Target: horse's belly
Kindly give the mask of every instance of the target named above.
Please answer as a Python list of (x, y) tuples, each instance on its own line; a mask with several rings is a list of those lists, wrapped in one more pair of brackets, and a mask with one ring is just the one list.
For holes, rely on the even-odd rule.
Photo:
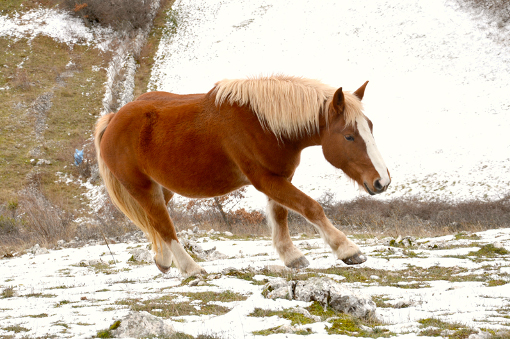
[(207, 198), (224, 195), (249, 184), (249, 181), (240, 170), (226, 169), (222, 171), (215, 171), (211, 169), (200, 169), (186, 168), (181, 171), (167, 170), (164, 174), (153, 176), (161, 185), (173, 192), (186, 197), (193, 198)]

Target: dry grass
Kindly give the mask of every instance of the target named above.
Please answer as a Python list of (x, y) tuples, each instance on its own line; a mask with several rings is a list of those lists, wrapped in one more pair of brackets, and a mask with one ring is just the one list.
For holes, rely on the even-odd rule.
[(510, 21), (510, 5), (508, 0), (457, 0), (457, 3), (462, 7), (472, 9), (478, 12), (476, 13), (482, 14), (495, 21), (497, 24), (502, 26)]
[[(437, 236), (462, 232), (474, 232), (510, 226), (510, 195), (495, 201), (469, 201), (454, 203), (443, 201), (424, 201), (413, 198), (396, 199), (385, 201), (376, 200), (369, 197), (360, 198), (347, 202), (334, 202), (331, 195), (326, 195), (319, 201), (323, 207), (327, 216), (343, 231), (350, 234), (380, 235), (385, 236), (411, 235), (420, 237)], [(169, 209), (178, 230), (196, 227), (205, 230), (213, 229), (221, 231), (230, 231), (237, 235), (270, 235), (264, 215), (260, 212), (233, 211), (228, 214), (233, 215), (239, 214), (244, 216), (233, 220), (231, 227), (225, 223), (219, 211), (211, 205), (206, 209), (186, 208), (187, 206), (179, 206), (170, 202)], [(289, 216), (289, 227), (292, 236), (301, 233), (311, 235), (316, 233), (315, 229), (301, 216), (291, 212)]]
[(62, 8), (66, 9), (78, 17), (83, 18), (86, 23), (93, 24), (98, 23), (102, 25), (111, 27), (118, 31), (131, 32), (141, 28), (143, 29), (152, 23), (153, 17), (153, 13), (151, 13), (151, 1), (141, 0), (123, 0), (119, 1), (113, 0), (50, 0), (54, 5), (58, 5)]

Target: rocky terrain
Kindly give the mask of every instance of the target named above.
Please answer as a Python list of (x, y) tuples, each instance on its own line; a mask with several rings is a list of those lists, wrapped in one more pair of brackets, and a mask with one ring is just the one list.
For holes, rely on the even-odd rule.
[(207, 271), (208, 275), (183, 278), (174, 267), (168, 274), (161, 274), (152, 262), (152, 255), (142, 234), (132, 233), (120, 238), (92, 242), (60, 241), (57, 248), (47, 249), (36, 246), (27, 251), (1, 260), (0, 338), (48, 337), (88, 338), (102, 335), (140, 337), (149, 336), (191, 338), (202, 335), (208, 338), (238, 338), (282, 333), (289, 339), (305, 334), (318, 339), (325, 334), (372, 337), (389, 336), (438, 336), (456, 338), (471, 338), (508, 337), (510, 310), (510, 229), (499, 229), (470, 234), (464, 233), (442, 237), (417, 239), (413, 237), (355, 239), (369, 257), (368, 262), (356, 267), (349, 267), (335, 260), (320, 238), (298, 236), (293, 241), (307, 256), (311, 265), (302, 271), (283, 268), (268, 238), (241, 238), (228, 233), (198, 231), (189, 229), (178, 234), (187, 249)]

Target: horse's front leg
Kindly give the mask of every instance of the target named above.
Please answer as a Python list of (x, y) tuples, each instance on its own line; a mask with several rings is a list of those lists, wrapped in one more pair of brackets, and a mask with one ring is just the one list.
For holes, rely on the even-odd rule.
[(267, 213), (268, 223), (272, 231), (272, 235), (273, 245), (277, 251), (281, 259), (287, 267), (294, 268), (302, 268), (307, 267), (309, 263), (302, 253), (292, 242), (288, 228), (288, 211), (287, 209), (270, 198), (268, 198)]
[(263, 174), (251, 178), (253, 185), (277, 203), (297, 212), (306, 218), (310, 223), (314, 225), (323, 239), (331, 248), (336, 257), (349, 265), (360, 264), (366, 261), (366, 257), (361, 252), (358, 246), (348, 239), (345, 234), (336, 228), (325, 215), (321, 206), (314, 200), (299, 190), (286, 179), (282, 177), (271, 174)]

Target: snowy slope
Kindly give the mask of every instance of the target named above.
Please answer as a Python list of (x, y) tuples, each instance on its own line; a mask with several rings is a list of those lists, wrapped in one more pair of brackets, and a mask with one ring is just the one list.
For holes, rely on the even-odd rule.
[[(489, 36), (494, 28), (475, 21), (469, 15), (455, 10), (453, 4), (439, 0), (368, 0), (352, 2), (324, 1), (195, 1), (182, 0), (173, 5), (177, 15), (177, 35), (162, 40), (151, 78), (151, 89), (183, 93), (206, 92), (219, 80), (260, 74), (283, 73), (321, 79), (325, 83), (355, 91), (365, 80), (370, 80), (365, 97), (366, 113), (375, 124), (374, 134), (393, 178), (391, 189), (382, 199), (400, 196), (418, 195), (428, 198), (471, 199), (494, 199), (509, 192), (510, 176), (510, 138), (506, 135), (509, 123), (510, 97), (507, 93), (510, 80), (510, 53), (508, 45), (496, 44)], [(320, 148), (307, 149), (293, 182), (316, 199), (329, 189), (341, 199), (350, 199), (361, 193), (342, 175), (323, 160)], [(265, 198), (252, 191), (251, 204), (261, 208)], [(510, 31), (510, 23), (499, 31)]]

